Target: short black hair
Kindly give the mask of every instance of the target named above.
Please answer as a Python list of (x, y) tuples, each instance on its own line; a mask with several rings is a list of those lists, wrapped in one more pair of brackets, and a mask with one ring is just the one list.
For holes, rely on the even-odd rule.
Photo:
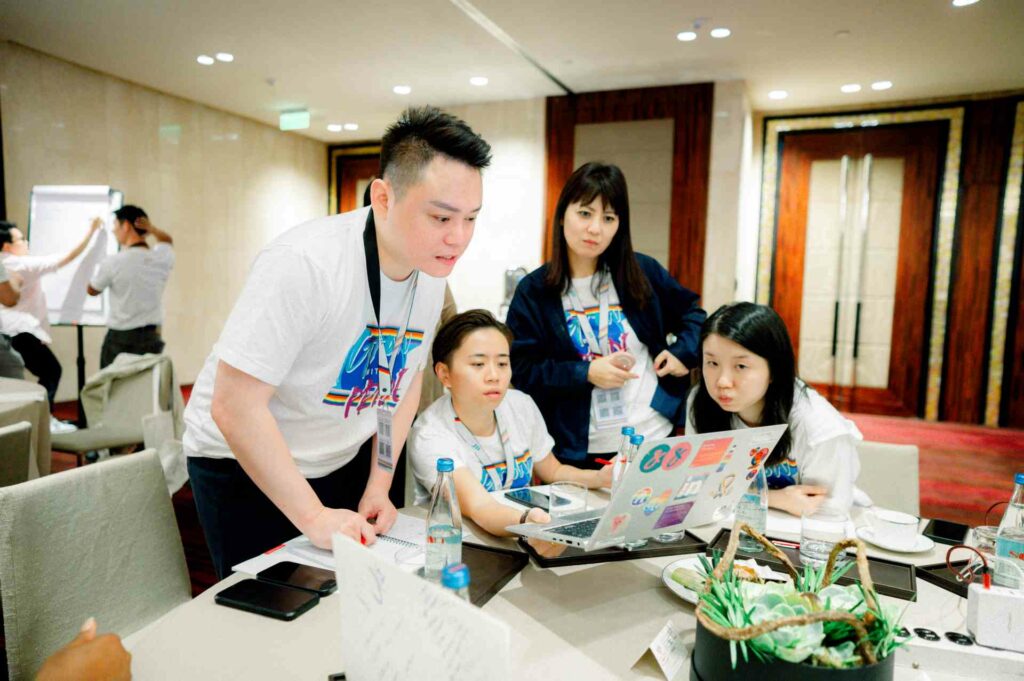
[(134, 224), (137, 219), (144, 217), (148, 218), (147, 213), (141, 208), (134, 205), (128, 204), (114, 211), (114, 215), (118, 221), (127, 221), (131, 224)]
[(425, 106), (407, 108), (395, 123), (390, 126), (382, 139), (380, 161), (380, 176), (390, 181), (399, 196), (419, 178), (421, 171), (439, 154), (479, 170), (486, 168), (491, 162), (491, 147), (462, 120), (435, 107)]
[(1, 248), (8, 243), (13, 243), (13, 237), (10, 231), (17, 228), (16, 223), (3, 220), (0, 220), (0, 248)]
[(432, 355), (435, 366), (439, 363), (450, 364), (452, 356), (458, 349), (467, 335), (481, 329), (492, 328), (500, 332), (508, 340), (510, 347), (513, 340), (513, 335), (509, 327), (495, 318), (489, 311), (482, 309), (472, 309), (456, 315), (443, 324), (437, 332), (432, 345)]

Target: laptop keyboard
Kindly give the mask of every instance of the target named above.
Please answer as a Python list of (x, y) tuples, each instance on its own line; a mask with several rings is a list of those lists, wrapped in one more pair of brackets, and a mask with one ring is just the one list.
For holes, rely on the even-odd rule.
[(588, 538), (593, 534), (601, 518), (590, 519), (553, 528), (549, 530), (553, 533), (579, 538)]

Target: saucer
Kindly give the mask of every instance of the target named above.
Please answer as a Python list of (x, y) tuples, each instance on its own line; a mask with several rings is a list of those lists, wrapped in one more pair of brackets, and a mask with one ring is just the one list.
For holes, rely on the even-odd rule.
[(893, 545), (879, 540), (875, 538), (873, 530), (870, 526), (857, 527), (856, 533), (859, 538), (883, 549), (894, 552), (901, 553), (918, 553), (931, 550), (935, 544), (933, 540), (923, 535), (918, 534), (913, 546), (909, 547), (902, 547)]

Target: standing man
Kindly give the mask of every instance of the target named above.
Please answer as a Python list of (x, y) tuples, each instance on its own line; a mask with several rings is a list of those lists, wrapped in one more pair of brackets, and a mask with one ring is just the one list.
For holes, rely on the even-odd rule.
[(444, 280), (469, 243), (482, 200), (482, 171), (490, 162), (490, 146), (460, 120), (431, 107), (407, 109), (382, 139), (381, 178), (372, 182), (370, 207), (299, 224), (270, 243), (257, 257), (244, 288), (195, 385), (186, 412), (184, 446), (198, 512), (218, 576), (226, 576), (233, 566), (302, 532), (317, 546), (328, 548), (335, 531), (369, 544), (393, 525), (397, 512), (388, 497), (395, 467), (417, 406), (426, 357), (443, 303)]
[[(98, 295), (106, 288), (110, 288), (110, 311), (108, 319), (108, 330), (101, 349), (100, 368), (106, 368), (121, 352), (134, 354), (161, 353), (164, 347), (159, 328), (163, 318), (162, 295), (175, 261), (172, 237), (151, 224), (145, 211), (135, 205), (126, 205), (114, 212), (115, 220), (114, 234), (121, 247), (120, 251), (102, 261), (88, 286), (88, 295)], [(146, 240), (146, 234), (152, 234), (157, 242), (151, 249)]]
[[(21, 357), (12, 349), (9, 339), (3, 332), (2, 325), (0, 325), (0, 377), (13, 378), (23, 378), (24, 365)], [(8, 273), (2, 262), (0, 262), (0, 305), (7, 306), (14, 306), (20, 300), (20, 275)]]
[(5, 334), (11, 337), (11, 345), (22, 357), (26, 368), (39, 379), (39, 383), (47, 390), (51, 412), (62, 373), (62, 368), (57, 358), (49, 347), (52, 342), (48, 317), (48, 305), (42, 286), (41, 278), (71, 263), (88, 247), (93, 235), (102, 225), (102, 219), (97, 217), (92, 222), (84, 238), (68, 253), (43, 256), (30, 256), (28, 243), (15, 223), (0, 221), (0, 259), (9, 272), (18, 273), (23, 279), (20, 299), (14, 307), (0, 309), (0, 321)]

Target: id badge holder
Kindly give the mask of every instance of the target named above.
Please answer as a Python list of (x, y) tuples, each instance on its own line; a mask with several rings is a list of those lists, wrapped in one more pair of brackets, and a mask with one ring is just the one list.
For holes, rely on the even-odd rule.
[(595, 388), (592, 392), (592, 402), (591, 417), (596, 429), (603, 430), (619, 427), (627, 421), (627, 407), (622, 388), (602, 389)]
[(392, 410), (382, 404), (377, 409), (377, 425), (376, 429), (377, 441), (377, 449), (376, 453), (378, 466), (387, 472), (393, 472), (394, 468), (394, 462), (392, 450), (392, 430), (393, 414)]

